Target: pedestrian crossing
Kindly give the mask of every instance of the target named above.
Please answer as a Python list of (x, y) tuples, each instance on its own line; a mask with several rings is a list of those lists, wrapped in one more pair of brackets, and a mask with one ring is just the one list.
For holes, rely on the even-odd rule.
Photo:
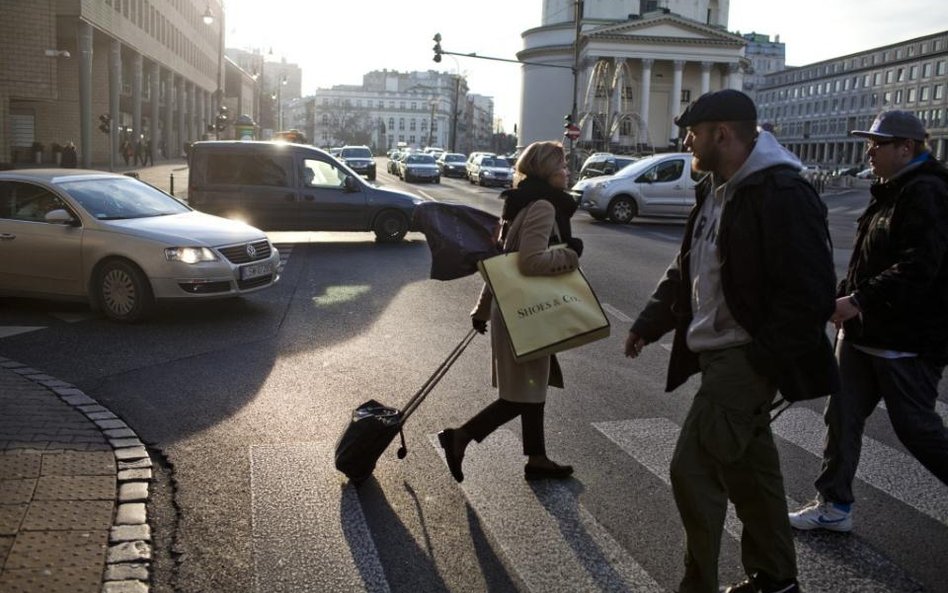
[[(674, 579), (655, 571), (654, 549), (626, 549), (607, 516), (599, 516), (582, 501), (583, 466), (578, 467), (577, 480), (527, 482), (521, 479), (524, 461), (520, 440), (515, 433), (503, 427), (481, 443), (472, 443), (464, 459), (465, 480), (457, 485), (450, 479), (436, 435), (428, 434), (429, 451), (417, 449), (412, 457), (436, 454), (448, 488), (457, 488), (521, 592), (662, 592), (674, 585)], [(250, 450), (253, 539), (259, 592), (305, 590), (300, 584), (312, 577), (326, 591), (398, 591), (397, 583), (389, 583), (375, 542), (377, 526), (369, 529), (362, 506), (368, 502), (332, 466), (333, 443), (253, 446)], [(921, 592), (926, 590), (882, 551), (857, 533), (847, 535), (817, 532), (794, 533), (801, 583), (804, 591), (893, 593)], [(948, 527), (948, 497), (942, 485), (908, 454), (867, 436), (863, 440), (863, 459), (856, 479), (911, 507), (940, 526)], [(596, 448), (611, 462), (636, 463), (656, 477), (670, 491), (669, 464), (680, 427), (668, 418), (640, 418), (590, 423), (605, 445)], [(803, 407), (789, 409), (772, 424), (775, 438), (817, 457), (821, 455), (824, 426), (820, 414)], [(742, 525), (731, 507), (726, 518), (725, 537), (739, 542)], [(412, 471), (409, 460), (395, 466), (383, 460), (377, 472)], [(797, 508), (802, 502), (788, 498), (788, 508)], [(583, 463), (597, 464), (596, 458)]]

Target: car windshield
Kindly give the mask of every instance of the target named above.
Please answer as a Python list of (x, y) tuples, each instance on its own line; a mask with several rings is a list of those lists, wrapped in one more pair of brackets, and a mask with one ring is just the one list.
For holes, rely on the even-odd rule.
[(346, 148), (342, 150), (341, 155), (344, 158), (371, 158), (372, 156), (371, 151), (367, 148)]
[(435, 162), (434, 158), (431, 155), (423, 154), (409, 156), (406, 162), (410, 164), (434, 164)]
[(463, 162), (466, 160), (463, 154), (450, 154), (444, 156), (443, 159), (446, 162)]
[(505, 159), (501, 158), (496, 158), (492, 159), (484, 159), (482, 166), (491, 167), (509, 168), (509, 164)]
[(57, 185), (78, 202), (80, 206), (96, 219), (103, 220), (112, 220), (163, 216), (189, 212), (189, 208), (172, 197), (149, 185), (130, 178), (119, 178), (91, 179), (61, 182)]
[(651, 157), (647, 157), (630, 164), (619, 170), (615, 175), (617, 177), (628, 177), (637, 175), (643, 172), (661, 160), (662, 156), (653, 156)]

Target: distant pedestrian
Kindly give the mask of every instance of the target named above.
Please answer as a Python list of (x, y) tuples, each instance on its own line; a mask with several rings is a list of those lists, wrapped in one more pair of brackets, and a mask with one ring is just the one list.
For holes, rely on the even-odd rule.
[(768, 132), (756, 128), (757, 109), (748, 95), (728, 89), (702, 95), (674, 121), (686, 132), (683, 146), (691, 152), (693, 170), (708, 173), (696, 187), (696, 205), (689, 216), (680, 250), (630, 330), (625, 345), (625, 356), (636, 359), (645, 346), (674, 331), (666, 388), (669, 392), (700, 371), (701, 381), (681, 429), (670, 466), (672, 489), (686, 534), (685, 573), (677, 590), (682, 593), (717, 593), (720, 548), (728, 500), (732, 501), (743, 523), (742, 562), (749, 579), (726, 590), (730, 593), (799, 593), (796, 559), (779, 459), (770, 426), (770, 410), (779, 390), (787, 400), (824, 396), (838, 388), (838, 373), (824, 328), (833, 310), (835, 276), (827, 222), (827, 209), (810, 184), (800, 176), (801, 163)]
[(935, 409), (939, 384), (948, 356), (948, 170), (934, 158), (926, 145), (928, 134), (919, 118), (906, 111), (881, 112), (868, 131), (854, 131), (850, 134), (865, 138), (870, 168), (879, 179), (870, 187), (871, 199), (859, 222), (847, 275), (839, 285), (833, 322), (840, 331), (837, 352), (843, 388), (829, 398), (824, 417), (827, 429), (821, 472), (815, 482), (818, 500), (789, 516), (794, 528), (851, 531), (854, 496), (852, 486), (859, 462), (864, 424), (881, 399), (898, 438), (915, 458), (941, 481), (948, 485), (948, 430)]
[(131, 144), (128, 140), (124, 140), (121, 144), (120, 149), (121, 154), (124, 160), (125, 166), (129, 166), (130, 160), (133, 154)]
[(76, 168), (78, 164), (78, 159), (77, 150), (73, 142), (69, 140), (63, 149), (61, 160), (61, 166), (64, 168)]
[[(559, 464), (547, 458), (544, 431), (544, 409), (548, 385), (563, 387), (562, 376), (554, 355), (520, 363), (515, 360), (501, 314), (486, 284), (471, 315), (474, 330), (486, 334), (489, 320), (491, 328), (492, 375), (499, 397), (457, 429), (444, 429), (438, 436), (451, 474), (458, 483), (463, 480), (462, 464), (466, 448), (472, 440), (481, 442), (502, 425), (519, 416), (523, 431), (523, 452), (528, 458), (524, 471), (525, 479), (567, 479), (573, 472), (572, 466)], [(568, 170), (562, 145), (558, 142), (535, 142), (526, 148), (516, 164), (516, 188), (505, 191), (500, 236), (504, 251), (519, 251), (519, 266), (523, 275), (550, 276), (575, 271), (582, 251), (582, 241), (572, 237), (570, 221), (578, 206), (566, 191)], [(566, 243), (567, 249), (548, 249), (554, 243)]]
[(145, 158), (142, 137), (140, 137), (135, 141), (134, 148), (134, 158), (136, 166), (143, 165)]
[(142, 156), (142, 166), (146, 166), (150, 164), (154, 165), (153, 153), (151, 140), (148, 137), (143, 140)]

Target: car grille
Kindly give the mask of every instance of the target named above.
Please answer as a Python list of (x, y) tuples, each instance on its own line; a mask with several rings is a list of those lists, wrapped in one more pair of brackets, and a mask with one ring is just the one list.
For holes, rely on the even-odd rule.
[(270, 274), (270, 275), (263, 276), (255, 278), (248, 280), (241, 280), (237, 282), (238, 287), (242, 290), (266, 285), (270, 283), (274, 275)]
[(271, 248), (268, 241), (264, 240), (254, 242), (249, 244), (253, 246), (255, 252), (252, 258), (248, 253), (247, 248), (248, 244), (244, 243), (227, 247), (219, 248), (218, 251), (226, 257), (231, 262), (235, 264), (241, 264), (269, 258), (271, 254)]

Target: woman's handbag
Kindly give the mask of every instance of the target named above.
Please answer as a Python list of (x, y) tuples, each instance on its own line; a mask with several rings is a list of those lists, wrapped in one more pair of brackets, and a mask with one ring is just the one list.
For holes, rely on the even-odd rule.
[(610, 324), (594, 292), (580, 270), (553, 276), (525, 276), (518, 269), (518, 252), (510, 252), (479, 261), (478, 268), (487, 283), (499, 309), (507, 329), (513, 353), (518, 363), (543, 357), (607, 337), (610, 333)]

